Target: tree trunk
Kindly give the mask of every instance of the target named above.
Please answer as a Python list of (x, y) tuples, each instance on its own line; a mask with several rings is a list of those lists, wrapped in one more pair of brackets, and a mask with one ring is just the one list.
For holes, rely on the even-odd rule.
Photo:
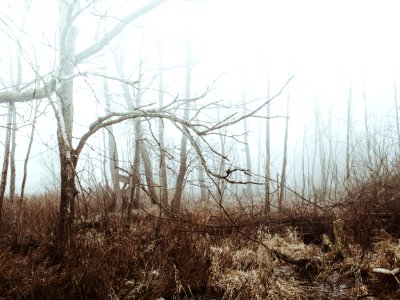
[(305, 164), (305, 152), (306, 134), (306, 129), (304, 126), (303, 133), (302, 150), (301, 167), (302, 165), (302, 190), (301, 195), (304, 199), (306, 197), (305, 193), (306, 185), (306, 181)]
[(287, 113), (285, 125), (284, 149), (283, 157), (282, 170), (280, 184), (280, 191), (278, 201), (278, 208), (280, 211), (283, 207), (283, 202), (285, 198), (285, 194), (286, 176), (287, 155), (287, 149), (288, 135), (289, 115), (289, 93), (288, 91), (287, 104)]
[[(73, 78), (61, 82), (59, 91), (57, 95), (61, 110), (59, 114), (57, 135), (59, 144), (61, 179), (60, 212), (58, 239), (61, 251), (69, 236), (70, 229), (73, 222), (75, 205), (75, 199), (78, 193), (75, 183), (76, 166), (77, 158), (72, 147), (73, 117), (74, 112), (73, 101)], [(74, 4), (68, 4), (65, 2), (60, 2), (60, 13), (62, 21), (60, 27), (60, 77), (68, 77), (72, 75), (75, 67), (75, 44), (78, 31), (72, 24)]]
[(346, 139), (346, 176), (345, 178), (346, 190), (349, 184), (351, 170), (350, 165), (350, 145), (351, 125), (351, 119), (352, 93), (352, 89), (350, 86), (349, 93), (349, 94), (347, 106), (347, 118)]
[(200, 188), (200, 201), (203, 202), (207, 201), (208, 199), (206, 183), (204, 171), (203, 167), (201, 163), (201, 161), (199, 158), (198, 163), (198, 177)]
[[(159, 137), (158, 135), (160, 152), (159, 163), (160, 190), (160, 198), (161, 204), (164, 208), (168, 208), (168, 186), (166, 168), (165, 146), (164, 143), (164, 123), (162, 119), (159, 119)], [(163, 52), (162, 46), (160, 41), (160, 49), (161, 47), (159, 62), (159, 69), (160, 67), (159, 76), (159, 106), (161, 109), (164, 105), (164, 91), (163, 68), (163, 55), (162, 50)]]
[(153, 179), (153, 168), (151, 162), (149, 153), (143, 143), (142, 144), (141, 142), (139, 147), (142, 160), (144, 169), (147, 187), (148, 191), (148, 195), (150, 199), (153, 204), (159, 204), (158, 195), (157, 197), (156, 189), (157, 185), (155, 183)]
[[(244, 122), (244, 145), (245, 149), (246, 165), (247, 172), (246, 177), (246, 181), (249, 182), (251, 181), (251, 173), (252, 167), (251, 163), (250, 150), (248, 138), (248, 126), (247, 119), (245, 119)], [(244, 197), (251, 200), (252, 208), (253, 210), (253, 204), (252, 185), (248, 182), (244, 191)], [(244, 102), (243, 110), (243, 114), (247, 114), (246, 107), (246, 98), (244, 84), (242, 78), (242, 99)]]
[(24, 162), (23, 173), (23, 177), (21, 185), (20, 202), (22, 202), (24, 198), (25, 188), (27, 177), (28, 171), (27, 173), (28, 167), (28, 163), (30, 156), (32, 146), (34, 138), (35, 129), (37, 120), (38, 113), (40, 102), (36, 102), (34, 115), (31, 130), (30, 139), (26, 155)]
[[(121, 195), (119, 169), (119, 159), (117, 147), (114, 134), (113, 133), (113, 126), (107, 127), (108, 137), (108, 148), (109, 168), (112, 181), (113, 189), (113, 197), (110, 209), (113, 211), (119, 211), (121, 206), (122, 211), (126, 209), (126, 205), (122, 200), (121, 204)], [(107, 113), (111, 112), (111, 101), (108, 87), (107, 82), (104, 78), (104, 85), (103, 83), (104, 90), (104, 94), (106, 106)]]
[(0, 185), (0, 229), (2, 225), (3, 204), (4, 202), (4, 196), (6, 188), (8, 171), (9, 164), (10, 150), (11, 138), (12, 116), (12, 105), (10, 102), (8, 109), (7, 126), (5, 142), (4, 147), (4, 152), (3, 163), (1, 180)]
[[(171, 203), (171, 209), (173, 213), (180, 213), (182, 195), (184, 187), (184, 181), (187, 170), (187, 137), (183, 132), (182, 134), (180, 146), (180, 165), (176, 182), (176, 188), (175, 193), (173, 199)], [(186, 82), (185, 95), (186, 99), (190, 99), (191, 89), (191, 42), (189, 38), (187, 44), (186, 78)], [(184, 108), (184, 119), (189, 121), (189, 101), (186, 101)]]
[[(221, 147), (220, 153), (221, 155), (219, 165), (219, 171), (218, 173), (223, 176), (226, 172), (226, 166), (225, 155), (226, 149), (225, 151), (226, 135), (226, 130), (225, 128), (221, 128), (218, 133), (220, 142), (220, 149)], [(224, 178), (218, 178), (217, 181), (217, 200), (220, 206), (222, 205), (224, 199), (224, 195), (226, 187), (226, 183)], [(217, 119), (220, 120), (220, 110), (221, 109), (217, 108)]]
[[(270, 173), (270, 119), (270, 103), (268, 103), (267, 106), (266, 132), (266, 147), (265, 168), (265, 201), (264, 210), (265, 214), (269, 214), (271, 211), (270, 187), (271, 176)], [(270, 95), (270, 77), (268, 73), (267, 92), (267, 99), (269, 99)]]
[[(140, 168), (140, 158), (142, 158), (147, 187), (147, 192), (153, 204), (159, 204), (158, 195), (157, 197), (156, 188), (157, 184), (154, 183), (153, 174), (153, 169), (149, 154), (143, 143), (143, 133), (139, 119), (134, 121), (135, 133), (135, 150), (133, 167), (131, 173), (132, 178), (131, 180), (134, 185), (130, 187), (130, 201), (133, 200), (129, 207), (137, 207), (139, 203), (134, 201), (139, 201), (139, 193), (141, 192), (136, 190), (140, 185), (140, 176), (139, 172)], [(142, 59), (141, 49), (140, 48), (138, 75), (138, 84), (132, 87), (133, 91), (132, 93), (135, 98), (135, 106), (133, 103), (129, 90), (125, 84), (122, 85), (125, 101), (129, 110), (133, 111), (135, 107), (140, 107), (142, 95), (141, 85)], [(115, 63), (118, 75), (122, 78), (124, 78), (124, 73), (122, 67), (122, 63), (118, 61), (118, 56), (114, 54)], [(135, 89), (137, 89), (136, 97), (135, 94)], [(143, 34), (142, 36), (142, 45), (143, 43)]]
[[(132, 209), (136, 209), (139, 207), (140, 189), (140, 173), (139, 175), (140, 167), (140, 141), (141, 131), (140, 127), (139, 120), (134, 120), (134, 130), (135, 140), (133, 156), (133, 161), (130, 174), (129, 191), (127, 211), (127, 221), (130, 222), (132, 214)], [(133, 111), (135, 107), (133, 100), (131, 97), (131, 92), (126, 84), (120, 84), (123, 92), (124, 99), (129, 111)], [(123, 65), (122, 61), (120, 61), (119, 56), (115, 53), (113, 53), (117, 73), (120, 78), (125, 78), (124, 72), (122, 67)], [(134, 95), (135, 87), (132, 86), (132, 95)], [(140, 67), (138, 75), (140, 79)], [(139, 84), (139, 94), (140, 92), (140, 82)]]
[(140, 142), (138, 137), (140, 136), (140, 128), (139, 124), (135, 123), (135, 150), (133, 163), (131, 179), (130, 186), (130, 191), (128, 209), (128, 220), (130, 220), (131, 212), (132, 209), (136, 209), (139, 207), (140, 185), (139, 169), (140, 167)]
[[(206, 184), (206, 178), (204, 168), (202, 164), (201, 157), (198, 157), (197, 162), (197, 168), (198, 172), (197, 173), (200, 191), (200, 202), (206, 202), (208, 199), (208, 192)], [(198, 144), (201, 149), (202, 147), (202, 143), (200, 138), (198, 136), (196, 139), (196, 143)], [(198, 119), (196, 116), (195, 120), (198, 121)]]
[[(221, 148), (221, 153), (222, 157), (220, 159), (220, 167), (219, 174), (223, 175), (225, 173), (226, 169), (225, 154), (226, 156), (225, 150), (225, 146), (226, 138), (225, 133), (221, 132), (223, 131), (221, 129), (219, 133)], [(218, 180), (218, 184), (220, 193), (219, 198), (219, 203), (222, 204), (224, 196), (226, 185), (226, 183), (224, 179), (219, 178)]]
[(10, 163), (10, 190), (9, 194), (10, 210), (10, 221), (12, 234), (15, 239), (17, 238), (17, 214), (15, 202), (15, 191), (16, 171), (15, 162), (16, 140), (16, 133), (17, 129), (16, 118), (16, 109), (15, 102), (11, 104), (12, 110), (12, 135), (11, 140)]
[[(153, 169), (149, 153), (143, 141), (144, 140), (143, 135), (143, 131), (139, 120), (136, 120), (135, 126), (139, 129), (134, 131), (138, 133), (135, 137), (139, 148), (135, 149), (140, 151), (140, 156), (142, 160), (144, 169), (147, 187), (147, 193), (150, 199), (153, 204), (159, 204), (158, 197), (156, 191), (156, 186), (158, 186), (154, 183), (153, 176)], [(135, 101), (136, 107), (140, 107), (143, 93), (141, 89), (142, 65), (142, 61), (140, 61), (138, 71), (138, 75), (139, 81), (138, 86), (138, 90)], [(142, 56), (142, 49), (140, 49), (140, 60)], [(142, 36), (142, 45), (143, 43), (143, 34)]]
[[(394, 88), (394, 98), (395, 102), (396, 120), (396, 125), (398, 141), (398, 145), (399, 149), (398, 149), (400, 152), (400, 134), (399, 111), (400, 108), (398, 104), (397, 95), (397, 87), (395, 83)], [(367, 129), (367, 126), (366, 127)]]
[(323, 143), (323, 137), (325, 130), (322, 125), (323, 125), (321, 120), (320, 119), (320, 111), (318, 106), (315, 111), (316, 133), (315, 138), (316, 136), (316, 143), (318, 143), (318, 148), (320, 164), (320, 182), (318, 192), (318, 197), (317, 197), (319, 202), (323, 202), (324, 201), (327, 189), (328, 182), (326, 167), (326, 162), (325, 151)]

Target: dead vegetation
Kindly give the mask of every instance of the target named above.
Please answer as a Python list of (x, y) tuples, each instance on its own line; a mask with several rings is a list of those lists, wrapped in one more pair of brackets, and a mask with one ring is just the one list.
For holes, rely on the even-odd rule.
[[(0, 299), (232, 299), (396, 299), (400, 296), (399, 267), (400, 255), (398, 193), (393, 186), (395, 179), (390, 175), (380, 181), (381, 186), (374, 186), (367, 180), (353, 186), (345, 201), (330, 208), (329, 213), (310, 213), (311, 209), (300, 212), (297, 207), (265, 216), (253, 209), (252, 215), (243, 208), (230, 207), (226, 209), (234, 223), (222, 212), (210, 204), (205, 208), (203, 204), (189, 208), (178, 218), (160, 216), (157, 210), (137, 210), (129, 227), (118, 214), (99, 215), (103, 201), (92, 201), (90, 211), (97, 212), (75, 222), (71, 240), (62, 256), (56, 252), (57, 197), (50, 195), (31, 198), (24, 203), (20, 220), (21, 224), (18, 241), (11, 239), (9, 233), (9, 225), (5, 223), (0, 242)], [(370, 192), (372, 188), (377, 189), (379, 202), (376, 194)], [(6, 208), (3, 220), (8, 220)]]

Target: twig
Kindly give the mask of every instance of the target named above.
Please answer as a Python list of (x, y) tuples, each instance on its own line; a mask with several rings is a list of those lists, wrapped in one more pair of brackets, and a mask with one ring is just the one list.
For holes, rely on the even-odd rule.
[(396, 276), (396, 274), (400, 273), (400, 268), (396, 268), (392, 270), (391, 270), (384, 268), (374, 268), (373, 267), (372, 272), (382, 274), (388, 275), (392, 275), (395, 279), (398, 284), (400, 285), (400, 281), (399, 280)]

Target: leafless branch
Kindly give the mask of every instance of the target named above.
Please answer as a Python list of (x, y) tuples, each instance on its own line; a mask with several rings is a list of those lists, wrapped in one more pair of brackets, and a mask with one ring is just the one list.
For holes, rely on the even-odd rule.
[(44, 87), (36, 89), (37, 88), (30, 89), (22, 92), (16, 91), (9, 91), (1, 92), (0, 95), (0, 103), (15, 102), (13, 103), (22, 102), (27, 102), (31, 101), (35, 99), (41, 99), (47, 97), (51, 94), (56, 90), (56, 82), (55, 78), (48, 83), (45, 84)]
[(126, 17), (117, 25), (110, 31), (107, 33), (100, 39), (92, 45), (87, 48), (76, 55), (75, 61), (77, 65), (87, 58), (93, 55), (101, 50), (111, 42), (129, 23), (141, 16), (152, 10), (162, 4), (169, 0), (153, 0), (148, 3), (144, 5), (130, 14)]
[(295, 76), (291, 76), (281, 88), (278, 92), (278, 93), (273, 96), (256, 108), (248, 113), (242, 115), (238, 118), (233, 120), (221, 123), (222, 122), (220, 122), (206, 130), (200, 132), (201, 135), (206, 134), (211, 131), (214, 131), (237, 123), (247, 118), (254, 116), (255, 114), (269, 103), (282, 94), (282, 93), (286, 87), (294, 77)]

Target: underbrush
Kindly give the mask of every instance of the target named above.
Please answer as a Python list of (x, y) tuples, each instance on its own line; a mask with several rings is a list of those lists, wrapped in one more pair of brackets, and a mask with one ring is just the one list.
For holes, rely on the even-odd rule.
[[(0, 240), (0, 299), (359, 299), (396, 299), (399, 295), (398, 271), (400, 258), (400, 244), (394, 225), (387, 222), (360, 222), (365, 215), (376, 217), (380, 214), (360, 209), (354, 210), (355, 202), (349, 200), (348, 209), (336, 210), (335, 214), (315, 214), (305, 211), (301, 214), (294, 208), (265, 217), (261, 214), (251, 216), (240, 208), (229, 208), (228, 212), (235, 221), (235, 225), (220, 210), (193, 208), (183, 213), (179, 218), (163, 217), (156, 213), (137, 211), (131, 224), (127, 225), (117, 213), (76, 221), (64, 254), (58, 255), (56, 240), (57, 216), (56, 197), (47, 196), (29, 199), (24, 205), (20, 221), (18, 241), (13, 240), (9, 233), (9, 225), (5, 224)], [(369, 234), (368, 243), (359, 237), (358, 230)], [(4, 220), (8, 220), (6, 208)]]

